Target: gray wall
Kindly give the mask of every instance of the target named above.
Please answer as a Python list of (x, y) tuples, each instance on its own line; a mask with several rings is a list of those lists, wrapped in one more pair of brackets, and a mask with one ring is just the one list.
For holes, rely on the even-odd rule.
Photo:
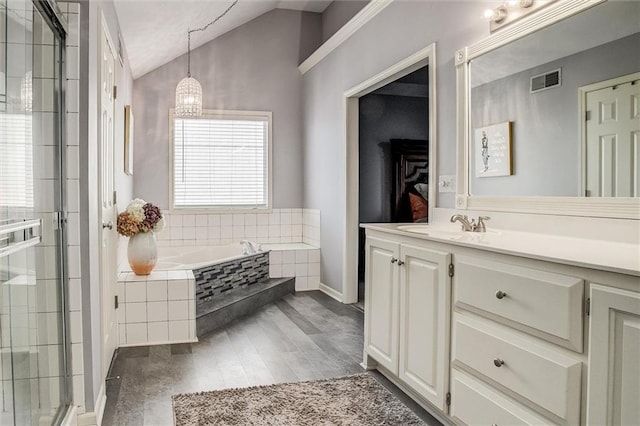
[[(101, 304), (99, 262), (99, 251), (98, 170), (98, 113), (99, 109), (98, 86), (98, 49), (101, 13), (103, 13), (110, 33), (116, 44), (119, 31), (119, 26), (112, 0), (100, 1), (79, 1), (81, 10), (80, 39), (80, 155), (80, 188), (81, 252), (83, 337), (85, 385), (85, 401), (87, 412), (93, 411), (98, 393), (104, 381), (101, 369), (102, 364), (101, 341)], [(119, 210), (132, 198), (133, 179), (123, 173), (124, 133), (124, 105), (132, 103), (132, 86), (133, 82), (125, 51), (124, 65), (117, 63), (118, 96), (116, 100), (115, 129), (115, 188), (118, 193)]]
[(371, 93), (360, 99), (359, 120), (359, 154), (360, 158), (359, 179), (360, 188), (359, 193), (359, 219), (360, 223), (383, 222), (391, 222), (391, 196), (394, 180), (390, 144), (390, 139), (413, 139), (428, 140), (428, 100), (424, 98), (397, 96), (385, 96)]
[[(342, 284), (346, 205), (344, 92), (434, 42), (437, 50), (437, 133), (439, 174), (455, 174), (456, 130), (455, 98), (456, 94), (454, 56), (456, 50), (489, 35), (487, 22), (481, 18), (484, 5), (473, 1), (441, 1), (407, 2), (398, 1), (392, 3), (304, 76), (304, 129), (305, 135), (304, 168), (305, 172), (304, 207), (321, 210), (322, 282), (341, 293), (343, 288)], [(453, 207), (453, 193), (439, 199), (439, 207)]]
[[(629, 52), (637, 52), (640, 41), (640, 33), (631, 36), (537, 67), (474, 88), (471, 95), (473, 104), (471, 129), (512, 120), (512, 147), (513, 175), (505, 177), (475, 178), (475, 170), (471, 171), (471, 193), (475, 195), (526, 196), (580, 196), (582, 173), (581, 157), (582, 145), (579, 122), (578, 87), (640, 71), (640, 56)], [(530, 77), (562, 67), (562, 86), (531, 94), (529, 90)], [(472, 149), (472, 159), (476, 155)]]
[(322, 42), (326, 41), (363, 8), (370, 0), (334, 0), (325, 10), (322, 14)]
[[(264, 110), (273, 112), (273, 208), (294, 208), (302, 206), (303, 179), (302, 168), (302, 76), (297, 68), (302, 47), (309, 44), (300, 41), (303, 36), (313, 37), (300, 29), (306, 14), (289, 10), (273, 10), (191, 52), (191, 75), (199, 80), (203, 88), (203, 105), (205, 109)], [(134, 85), (135, 118), (134, 195), (156, 203), (162, 208), (169, 208), (169, 109), (174, 106), (176, 84), (186, 75), (187, 59), (185, 55), (135, 80)]]

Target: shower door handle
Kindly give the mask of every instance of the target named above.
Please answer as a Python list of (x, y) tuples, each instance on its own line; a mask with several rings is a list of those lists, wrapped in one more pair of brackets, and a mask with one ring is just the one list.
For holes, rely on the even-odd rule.
[(111, 230), (113, 229), (113, 222), (111, 221), (107, 222), (109, 223), (104, 223), (103, 221), (102, 228), (105, 229), (105, 228)]

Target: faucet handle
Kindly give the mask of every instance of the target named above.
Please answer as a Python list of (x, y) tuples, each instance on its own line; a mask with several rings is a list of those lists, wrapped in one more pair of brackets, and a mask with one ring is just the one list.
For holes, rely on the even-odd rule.
[(479, 216), (478, 218), (478, 222), (476, 225), (477, 232), (486, 232), (486, 224), (484, 223), (485, 221), (490, 219), (490, 217), (486, 216)]

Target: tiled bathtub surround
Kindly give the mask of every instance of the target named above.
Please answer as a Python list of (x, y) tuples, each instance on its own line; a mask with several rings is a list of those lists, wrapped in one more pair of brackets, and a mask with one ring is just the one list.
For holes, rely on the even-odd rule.
[(320, 281), (320, 267), (321, 253), (319, 248), (305, 244), (298, 243), (296, 244), (281, 244), (277, 246), (266, 246), (271, 250), (269, 254), (269, 274), (271, 278), (291, 277), (295, 277), (296, 281), (295, 286), (296, 291), (315, 290), (319, 289)]
[(303, 209), (303, 237), (302, 242), (316, 247), (320, 247), (320, 211), (313, 209)]
[(157, 234), (159, 246), (198, 246), (227, 244), (245, 239), (256, 241), (262, 244), (287, 243), (300, 243), (304, 242), (319, 247), (320, 224), (320, 210), (297, 209), (275, 209), (270, 212), (257, 212), (218, 214), (199, 213), (191, 214), (164, 211), (167, 226), (164, 231)]
[(266, 281), (269, 277), (269, 257), (268, 253), (258, 253), (260, 254), (251, 255), (237, 259), (208, 266), (194, 270), (193, 274), (195, 278), (196, 298), (196, 305), (212, 300), (213, 298), (233, 289), (244, 287), (261, 282)]
[(154, 271), (148, 276), (138, 276), (131, 272), (120, 273), (118, 278), (117, 293), (119, 301), (119, 306), (117, 310), (120, 346), (128, 346), (188, 342), (196, 341), (195, 324), (195, 279), (191, 270), (177, 270), (175, 271)]

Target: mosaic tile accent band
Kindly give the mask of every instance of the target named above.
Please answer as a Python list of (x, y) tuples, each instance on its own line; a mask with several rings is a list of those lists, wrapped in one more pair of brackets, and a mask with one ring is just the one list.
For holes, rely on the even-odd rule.
[(196, 282), (196, 304), (201, 304), (212, 299), (215, 296), (226, 292), (235, 288), (241, 288), (269, 279), (269, 252), (264, 252), (193, 270)]

